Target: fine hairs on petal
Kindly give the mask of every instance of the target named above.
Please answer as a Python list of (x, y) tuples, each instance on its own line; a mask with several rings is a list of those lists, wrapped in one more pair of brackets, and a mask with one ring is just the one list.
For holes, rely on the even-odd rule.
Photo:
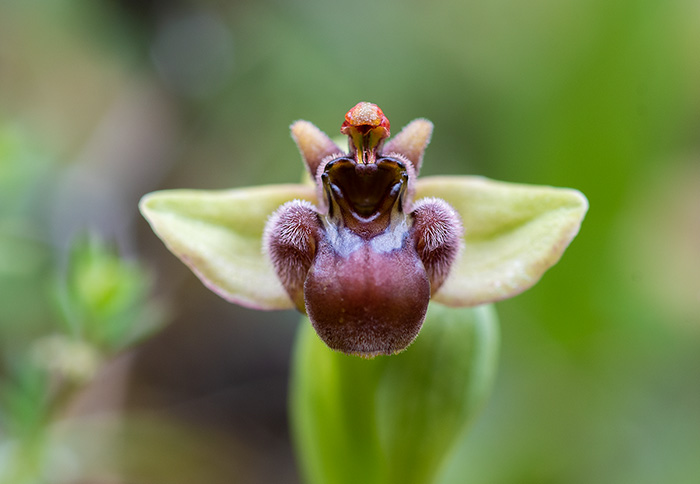
[(316, 252), (319, 224), (316, 208), (310, 202), (301, 200), (293, 200), (284, 204), (270, 216), (264, 231), (264, 250), (269, 256), (275, 270), (283, 286), (300, 310), (304, 312), (303, 293), (303, 284)]
[(461, 220), (456, 211), (446, 201), (436, 198), (425, 198), (417, 201), (413, 208), (416, 248), (428, 274), (431, 284), (431, 293), (435, 293), (446, 279), (453, 264), (461, 248), (461, 242), (463, 231)]

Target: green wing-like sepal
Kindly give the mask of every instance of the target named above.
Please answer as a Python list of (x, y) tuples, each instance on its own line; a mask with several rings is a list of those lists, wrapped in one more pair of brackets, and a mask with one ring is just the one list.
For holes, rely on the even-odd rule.
[(529, 288), (539, 280), (545, 271), (555, 264), (578, 232), (588, 207), (587, 199), (577, 190), (499, 182), (479, 177), (461, 176), (438, 176), (418, 179), (416, 186), (416, 198), (435, 197), (444, 199), (460, 213), (465, 231), (463, 252), (453, 266), (447, 280), (435, 295), (434, 300), (450, 306), (473, 306), (509, 298)]
[(156, 233), (171, 251), (193, 270), (206, 286), (227, 300), (248, 307), (259, 309), (284, 309), (293, 308), (292, 302), (280, 283), (262, 247), (263, 230), (269, 215), (285, 202), (295, 199), (315, 201), (314, 187), (294, 184), (264, 186), (223, 191), (171, 190), (156, 192), (144, 196), (140, 204), (141, 211)]

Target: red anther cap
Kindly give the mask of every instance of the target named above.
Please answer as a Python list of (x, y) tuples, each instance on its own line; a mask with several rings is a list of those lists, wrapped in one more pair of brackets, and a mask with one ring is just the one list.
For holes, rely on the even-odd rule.
[(341, 133), (348, 135), (353, 128), (359, 131), (364, 132), (375, 129), (381, 134), (381, 138), (385, 138), (389, 136), (390, 132), (390, 123), (382, 111), (377, 105), (367, 102), (360, 102), (348, 111), (345, 116), (345, 120), (341, 128)]

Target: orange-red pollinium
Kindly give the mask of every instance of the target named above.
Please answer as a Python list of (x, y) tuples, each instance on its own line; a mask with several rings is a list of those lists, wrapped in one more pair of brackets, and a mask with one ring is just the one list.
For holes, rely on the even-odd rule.
[(384, 139), (390, 137), (390, 125), (389, 121), (382, 111), (377, 105), (367, 102), (360, 102), (347, 112), (340, 131), (349, 137), (350, 141), (349, 145), (351, 153), (355, 155), (355, 162), (362, 164), (372, 164), (376, 162), (378, 152)]

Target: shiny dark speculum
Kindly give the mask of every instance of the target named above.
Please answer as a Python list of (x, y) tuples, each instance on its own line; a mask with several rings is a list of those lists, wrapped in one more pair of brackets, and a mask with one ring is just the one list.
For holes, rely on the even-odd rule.
[(339, 158), (328, 162), (321, 177), (327, 199), (335, 203), (329, 203), (329, 216), (333, 218), (342, 216), (342, 223), (369, 236), (375, 235), (386, 227), (395, 204), (398, 211), (402, 211), (402, 195), (405, 191), (408, 180), (407, 170), (403, 162), (390, 158), (382, 158), (375, 164), (358, 164), (348, 158)]

